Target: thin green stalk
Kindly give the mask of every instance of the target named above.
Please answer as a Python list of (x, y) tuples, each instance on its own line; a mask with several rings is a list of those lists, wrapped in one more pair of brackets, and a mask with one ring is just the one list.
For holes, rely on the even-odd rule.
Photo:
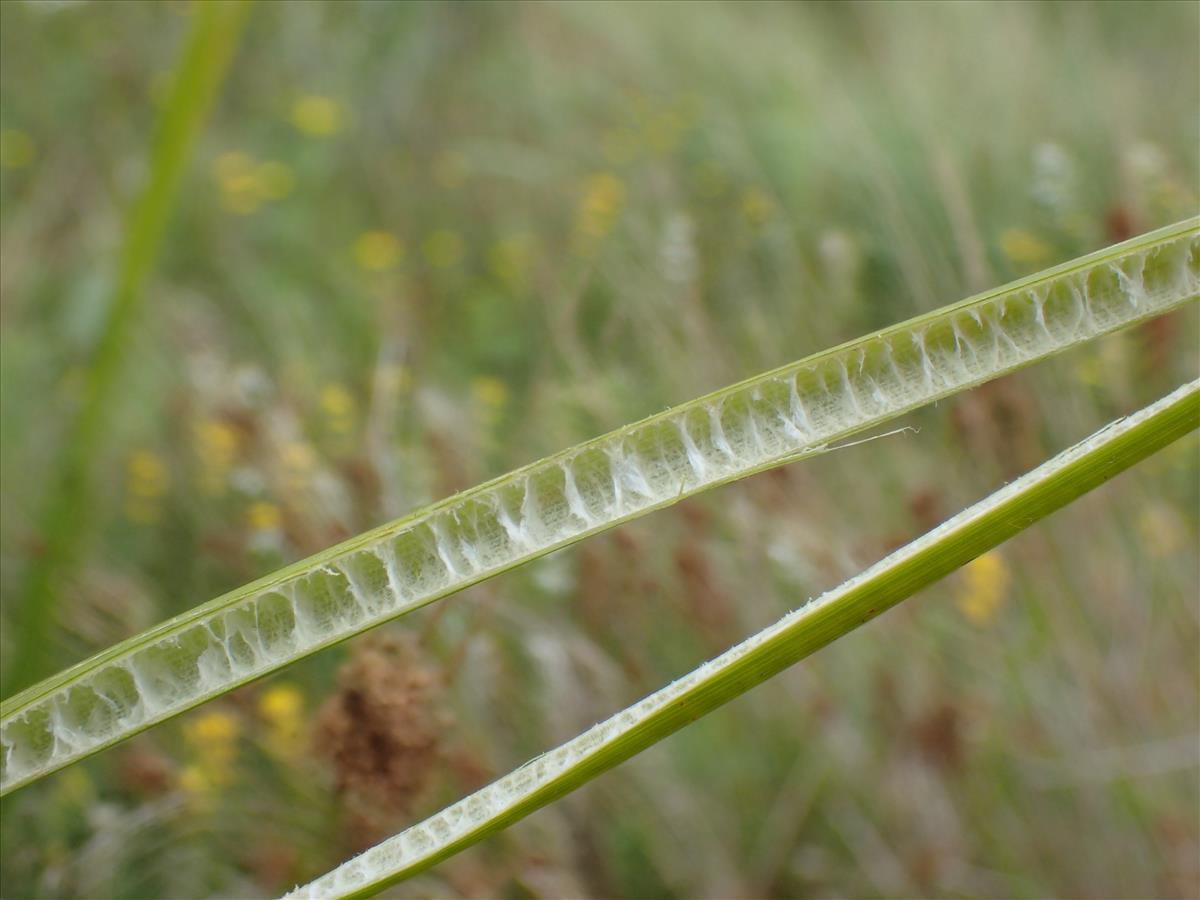
[(61, 584), (69, 577), (80, 552), (92, 504), (92, 463), (103, 437), (132, 330), (144, 301), (144, 286), (160, 248), (181, 177), (225, 73), (249, 6), (249, 0), (223, 0), (195, 5), (189, 38), (163, 106), (152, 146), (148, 181), (126, 216), (123, 245), (107, 319), (87, 370), (81, 409), (70, 430), (39, 529), (45, 546), (27, 572), (14, 624), (21, 636), (10, 667), (4, 667), (5, 696), (41, 675)]
[(1200, 381), (1195, 381), (1138, 413), (1113, 423), (887, 557), (870, 568), (664, 688), (564, 744), (287, 895), (293, 899), (366, 897), (428, 868), (566, 794), (842, 636), (1158, 450), (1200, 426)]
[(0, 741), (4, 753), (0, 792), (6, 792), (324, 647), (587, 536), (707, 489), (822, 450), (833, 442), (1096, 337), (1172, 310), (1200, 295), (1200, 219), (1194, 219), (1129, 241), (786, 366), (597, 438), (352, 539), (157, 626), (0, 704)]

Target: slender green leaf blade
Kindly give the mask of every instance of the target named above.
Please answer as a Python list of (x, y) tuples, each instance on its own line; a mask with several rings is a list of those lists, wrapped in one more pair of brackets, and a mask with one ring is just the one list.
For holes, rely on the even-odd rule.
[(390, 523), (197, 608), (112, 648), (0, 704), (0, 740), (4, 751), (0, 793), (10, 790), (313, 652), (592, 534), (707, 489), (818, 451), (837, 440), (1096, 337), (1177, 308), (1200, 295), (1200, 219), (1193, 218), (794, 363), (612, 432)]
[(1200, 381), (1195, 381), (1132, 416), (1113, 423), (887, 557), (875, 565), (664, 688), (564, 744), (287, 895), (292, 900), (370, 896), (390, 884), (419, 873), (562, 796), (823, 647), (1192, 430), (1200, 426)]
[(5, 694), (42, 676), (45, 642), (50, 634), (62, 580), (68, 576), (80, 552), (90, 516), (93, 462), (110, 416), (125, 358), (129, 356), (129, 339), (144, 301), (144, 287), (167, 229), (174, 198), (194, 146), (222, 82), (250, 6), (248, 0), (225, 0), (197, 6), (194, 22), (162, 111), (153, 143), (147, 182), (127, 214), (115, 289), (107, 320), (86, 372), (83, 405), (67, 439), (40, 528), (46, 546), (30, 563), (15, 616), (22, 638), (2, 671)]

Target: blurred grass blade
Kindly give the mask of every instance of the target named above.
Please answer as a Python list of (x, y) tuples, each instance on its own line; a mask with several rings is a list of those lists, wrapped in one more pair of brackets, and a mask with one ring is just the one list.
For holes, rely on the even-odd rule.
[(47, 654), (45, 648), (55, 614), (59, 586), (68, 576), (86, 535), (92, 492), (92, 463), (102, 442), (130, 336), (144, 299), (144, 285), (161, 245), (179, 182), (234, 51), (249, 4), (248, 0), (225, 0), (194, 5), (192, 27), (158, 122), (151, 153), (147, 182), (125, 218), (123, 245), (107, 319), (87, 370), (82, 405), (66, 439), (56, 479), (52, 484), (40, 530), (44, 550), (30, 562), (15, 616), (20, 637), (11, 664), (3, 669), (5, 696), (41, 676)]
[(367, 851), (290, 894), (288, 898), (365, 897), (428, 868), (562, 796), (828, 644), (1192, 430), (1200, 426), (1200, 380), (1184, 386), (1144, 410), (1113, 423), (875, 564), (870, 568), (664, 688), (519, 769)]
[(4, 751), (0, 792), (6, 792), (312, 652), (613, 525), (672, 503), (686, 496), (818, 451), (837, 440), (1105, 333), (1174, 309), (1200, 294), (1200, 219), (1193, 219), (1101, 251), (778, 369), (605, 435), (385, 525), (181, 615), (94, 657), (0, 704), (0, 739)]

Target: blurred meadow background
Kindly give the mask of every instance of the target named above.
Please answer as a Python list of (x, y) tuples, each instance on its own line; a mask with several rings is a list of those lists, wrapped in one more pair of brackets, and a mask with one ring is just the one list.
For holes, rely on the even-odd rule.
[[(0, 445), (3, 656), (10, 660), (23, 640), (19, 606), (31, 564), (47, 547), (44, 509), (73, 451), (95, 479), (38, 664), (40, 678), (161, 620), (360, 531), (566, 446), (758, 372), (1196, 212), (1200, 175), (1200, 6), (1194, 3), (259, 3), (252, 11), (211, 115), (197, 138), (139, 311), (117, 352), (117, 382), (101, 428), (67, 447), (118, 280), (126, 210), (147, 180), (152, 133), (196, 9), (184, 2), (0, 3)], [(388, 894), (398, 897), (1198, 896), (1200, 892), (1200, 452), (1194, 435), (844, 640), (558, 804)], [(5, 898), (265, 896), (303, 881), (652, 691), (1107, 422), (1197, 376), (1200, 323), (1194, 306), (907, 417), (918, 428), (756, 476), (599, 536), (295, 665), (4, 799), (0, 858)]]

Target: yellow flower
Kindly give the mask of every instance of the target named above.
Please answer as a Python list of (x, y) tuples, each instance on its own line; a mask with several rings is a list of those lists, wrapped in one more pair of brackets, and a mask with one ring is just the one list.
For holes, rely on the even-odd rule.
[(234, 767), (241, 727), (237, 718), (223, 710), (207, 711), (184, 725), (184, 737), (194, 758), (179, 774), (179, 786), (198, 806), (207, 807), (221, 788), (232, 783), (235, 774)]
[(0, 166), (13, 169), (23, 168), (31, 164), (36, 157), (36, 146), (33, 140), (26, 132), (16, 129), (5, 129), (0, 132)]
[(311, 446), (302, 442), (292, 442), (285, 445), (280, 452), (284, 482), (290, 492), (300, 492), (306, 488), (317, 465), (317, 457)]
[(356, 407), (354, 396), (345, 388), (338, 384), (332, 384), (324, 387), (320, 394), (320, 405), (326, 417), (327, 426), (330, 431), (340, 434), (345, 434), (352, 431)]
[(126, 516), (135, 523), (147, 525), (157, 522), (160, 517), (160, 500), (167, 492), (169, 485), (169, 474), (166, 464), (158, 455), (148, 450), (138, 450), (131, 454), (127, 462), (126, 493), (124, 508)]
[(281, 162), (273, 161), (258, 162), (250, 156), (240, 151), (230, 151), (220, 155), (213, 163), (213, 174), (220, 189), (222, 205), (226, 210), (239, 215), (248, 215), (257, 211), (263, 203), (280, 199), (290, 193), (294, 185), (294, 176), (290, 167)]
[(299, 473), (309, 473), (316, 466), (316, 455), (309, 445), (299, 442), (293, 442), (286, 445), (283, 449), (282, 456), (285, 467)]
[(289, 722), (297, 719), (302, 711), (304, 703), (303, 694), (296, 686), (286, 683), (282, 683), (271, 687), (259, 698), (258, 709), (263, 718), (270, 723)]
[(238, 446), (238, 435), (236, 430), (225, 421), (218, 419), (208, 419), (196, 424), (196, 437), (202, 457), (211, 459), (222, 467), (226, 467), (232, 462)]
[(228, 767), (221, 769), (215, 769), (210, 765), (200, 762), (195, 762), (182, 767), (177, 777), (178, 786), (185, 795), (188, 805), (195, 811), (201, 813), (211, 812), (220, 794), (222, 788), (230, 783), (231, 779)]
[(503, 411), (509, 399), (509, 389), (503, 380), (492, 376), (480, 376), (471, 381), (471, 394), (476, 414), (483, 425), (489, 428), (494, 427), (502, 418)]
[(403, 245), (393, 233), (380, 230), (373, 230), (362, 233), (355, 242), (353, 249), (354, 258), (359, 267), (367, 271), (378, 272), (394, 268), (404, 256)]
[(1004, 558), (998, 551), (993, 550), (983, 554), (962, 568), (956, 601), (960, 609), (967, 618), (977, 625), (986, 625), (994, 619), (1009, 590), (1012, 578), (1009, 568)]
[(183, 791), (197, 799), (204, 798), (213, 791), (214, 785), (202, 766), (192, 763), (181, 770), (178, 778), (179, 784)]
[(334, 417), (340, 417), (354, 414), (354, 398), (344, 387), (338, 384), (332, 384), (324, 387), (321, 392), (321, 405), (327, 414)]
[(139, 450), (131, 454), (128, 463), (128, 480), (130, 492), (137, 496), (147, 498), (157, 498), (165, 494), (169, 484), (169, 474), (165, 463), (158, 455), (148, 450)]
[(259, 698), (258, 711), (267, 724), (267, 745), (270, 750), (280, 756), (292, 756), (302, 749), (302, 744), (299, 739), (303, 732), (303, 722), (304, 698), (302, 692), (294, 685), (283, 683), (272, 687)]
[(587, 180), (577, 214), (577, 229), (582, 236), (593, 240), (602, 238), (611, 231), (624, 205), (626, 191), (624, 182), (614, 174), (609, 172), (602, 172), (592, 176)]
[(312, 137), (328, 137), (341, 130), (344, 123), (344, 112), (338, 102), (326, 96), (311, 94), (298, 97), (293, 103), (291, 110), (291, 122), (298, 131)]
[(237, 719), (229, 713), (219, 710), (205, 712), (185, 725), (185, 737), (194, 748), (202, 752), (216, 748), (223, 750), (234, 742), (240, 734), (240, 726)]
[(240, 215), (247, 215), (256, 211), (261, 204), (257, 182), (253, 174), (255, 165), (254, 160), (246, 154), (239, 151), (231, 151), (222, 154), (213, 162), (213, 172), (220, 190), (222, 206), (228, 211)]
[(775, 202), (765, 191), (756, 186), (745, 191), (742, 195), (740, 203), (740, 210), (742, 215), (751, 226), (758, 227), (763, 225), (772, 218), (775, 213)]
[(224, 492), (227, 476), (236, 457), (238, 447), (238, 433), (231, 425), (219, 419), (206, 419), (196, 424), (194, 428), (197, 455), (201, 466), (201, 486), (205, 493), (216, 496)]
[(282, 522), (282, 513), (277, 505), (264, 501), (259, 501), (251, 504), (247, 511), (247, 522), (252, 530), (260, 532), (268, 532), (278, 530)]
[(1004, 231), (1000, 237), (1000, 247), (1002, 251), (1012, 262), (1023, 265), (1037, 265), (1048, 261), (1053, 255), (1053, 248), (1048, 244), (1027, 230), (1016, 228), (1011, 228)]
[(463, 256), (464, 246), (462, 239), (456, 232), (445, 229), (440, 229), (432, 233), (425, 241), (423, 247), (425, 257), (430, 265), (440, 268), (448, 268), (457, 264)]
[(218, 710), (205, 713), (184, 725), (184, 737), (195, 756), (195, 763), (184, 770), (181, 780), (185, 777), (190, 779), (196, 793), (203, 793), (231, 782), (233, 778), (233, 763), (237, 754), (237, 742), (241, 729), (238, 720), (228, 713)]
[(473, 380), (471, 386), (472, 395), (475, 402), (486, 409), (496, 410), (503, 407), (507, 402), (509, 394), (508, 388), (504, 381), (498, 378), (490, 376), (480, 376)]

